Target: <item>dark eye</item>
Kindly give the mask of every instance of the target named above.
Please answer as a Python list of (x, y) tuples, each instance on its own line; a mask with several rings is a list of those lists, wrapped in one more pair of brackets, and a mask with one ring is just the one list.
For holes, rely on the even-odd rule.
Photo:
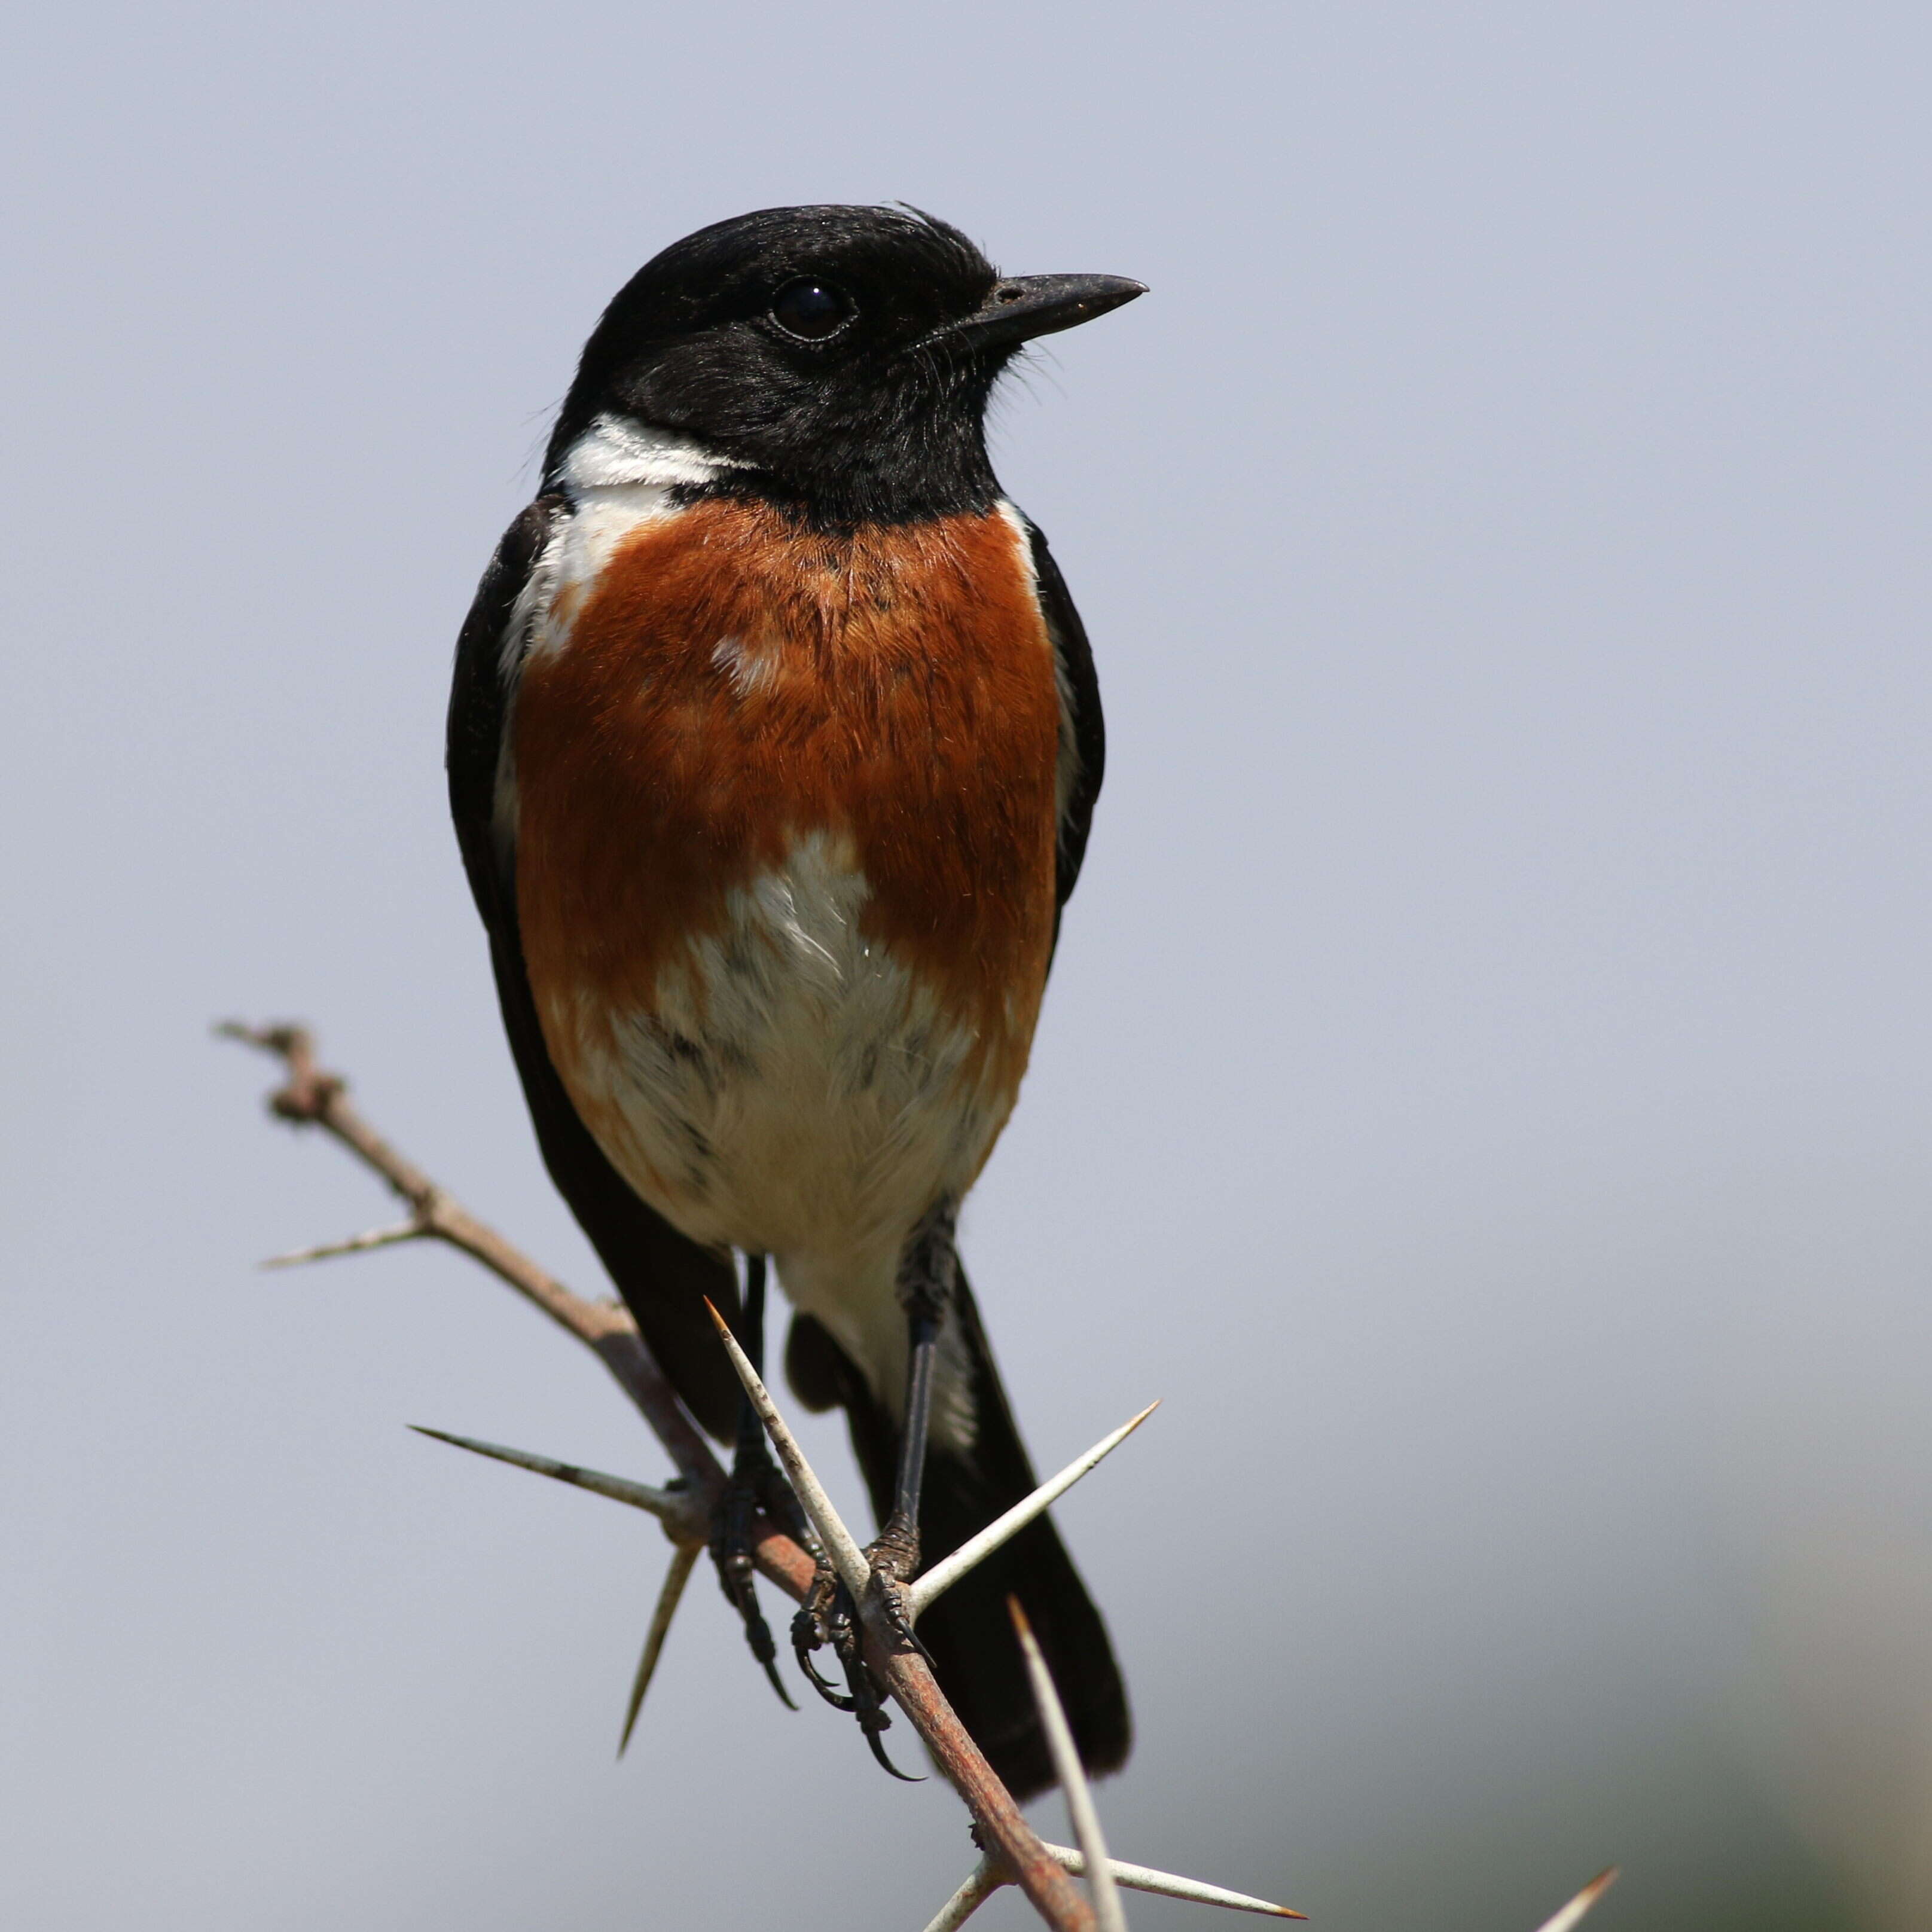
[(838, 332), (850, 319), (854, 311), (852, 303), (842, 292), (811, 278), (800, 278), (782, 288), (773, 299), (770, 312), (774, 320), (789, 334), (807, 340), (823, 340)]

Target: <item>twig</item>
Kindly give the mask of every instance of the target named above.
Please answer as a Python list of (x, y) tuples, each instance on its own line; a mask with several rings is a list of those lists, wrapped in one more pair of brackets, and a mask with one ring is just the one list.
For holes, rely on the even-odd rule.
[[(1156, 1895), (1211, 1905), (1223, 1909), (1296, 1921), (1305, 1921), (1306, 1915), (1277, 1904), (1178, 1875), (1113, 1858), (1109, 1862), (1114, 1880), (1122, 1887)], [(1048, 1844), (1046, 1850), (1072, 1876), (1084, 1877), (1086, 1870), (1085, 1856), (1078, 1850)]]
[(318, 1066), (310, 1034), (299, 1025), (282, 1024), (258, 1028), (231, 1021), (217, 1027), (218, 1034), (254, 1046), (282, 1058), (288, 1078), (267, 1101), (271, 1113), (294, 1124), (319, 1126), (379, 1174), (410, 1207), (412, 1226), (467, 1253), (597, 1354), (642, 1413), (686, 1479), (708, 1495), (722, 1486), (724, 1473), (710, 1448), (646, 1349), (628, 1311), (616, 1303), (593, 1303), (576, 1295), (500, 1234), (472, 1214), (376, 1133), (349, 1100), (344, 1078)]
[(868, 1624), (866, 1658), (922, 1738), (934, 1762), (970, 1810), (984, 1840), (996, 1851), (1020, 1888), (1048, 1924), (1072, 1932), (1096, 1932), (1096, 1922), (1088, 1902), (1038, 1838), (937, 1685), (923, 1660), (910, 1651), (886, 1654)]
[(1570, 1901), (1538, 1928), (1538, 1932), (1570, 1932), (1600, 1900), (1620, 1875), (1618, 1867), (1611, 1867), (1600, 1874)]
[(770, 1439), (800, 1504), (829, 1554), (840, 1578), (856, 1600), (863, 1600), (872, 1573), (865, 1555), (839, 1516), (778, 1412), (761, 1378), (716, 1309), (707, 1300), (706, 1304), (730, 1360)]
[(927, 1925), (923, 1932), (956, 1932), (977, 1910), (982, 1903), (1006, 1882), (994, 1862), (983, 1858)]
[(704, 1543), (706, 1522), (694, 1509), (688, 1490), (656, 1487), (526, 1451), (504, 1447), (418, 1425), (409, 1425), (416, 1432), (490, 1459), (524, 1468), (644, 1510), (662, 1521), (674, 1540), (684, 1545)]
[[(1304, 1922), (1306, 1915), (1275, 1903), (1182, 1876), (1116, 1859), (1108, 1861), (1114, 1880), (1121, 1887), (1155, 1895), (1256, 1915)], [(926, 1932), (953, 1932), (1006, 1882), (995, 1862), (982, 1858), (926, 1928)], [(1071, 1876), (1084, 1877), (1087, 1870), (1086, 1858), (1079, 1850), (1047, 1843), (1044, 1849)]]
[(645, 1696), (652, 1678), (674, 1616), (704, 1546), (697, 1544), (680, 1546), (674, 1552), (650, 1624), (627, 1706), (616, 1754), (621, 1760), (628, 1748)]
[(320, 1244), (268, 1257), (260, 1264), (266, 1268), (283, 1268), (429, 1238), (431, 1231), (425, 1224), (413, 1220), (400, 1224), (370, 1231), (337, 1242)]
[(907, 1592), (913, 1613), (922, 1613), (937, 1598), (1012, 1537), (1093, 1468), (1148, 1418), (1160, 1405), (1157, 1400), (1095, 1445), (914, 1580)]
[(1016, 1596), (1008, 1596), (1007, 1606), (1023, 1654), (1048, 1749), (1084, 1863), (1099, 1932), (1128, 1932), (1102, 1828), (1076, 1742), (1052, 1678), (1027, 1616)]

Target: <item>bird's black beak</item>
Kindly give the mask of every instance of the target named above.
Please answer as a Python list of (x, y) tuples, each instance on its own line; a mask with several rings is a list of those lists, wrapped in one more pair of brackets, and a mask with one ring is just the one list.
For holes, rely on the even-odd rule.
[(1001, 279), (992, 290), (982, 306), (972, 315), (940, 331), (940, 339), (977, 349), (1018, 344), (1088, 322), (1146, 293), (1146, 286), (1127, 278), (1100, 274), (1048, 274)]

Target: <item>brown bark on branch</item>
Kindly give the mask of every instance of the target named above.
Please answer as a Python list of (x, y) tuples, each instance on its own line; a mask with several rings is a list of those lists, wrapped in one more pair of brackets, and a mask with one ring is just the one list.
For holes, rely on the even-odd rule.
[(319, 1066), (309, 1032), (291, 1024), (256, 1028), (231, 1021), (218, 1028), (219, 1034), (275, 1054), (284, 1060), (287, 1078), (266, 1101), (274, 1116), (295, 1124), (319, 1126), (383, 1179), (408, 1204), (416, 1234), (442, 1240), (471, 1256), (597, 1354), (643, 1414), (686, 1481), (707, 1497), (724, 1482), (718, 1460), (645, 1348), (629, 1312), (616, 1301), (592, 1302), (578, 1296), (464, 1207), (375, 1131), (348, 1099), (346, 1079)]

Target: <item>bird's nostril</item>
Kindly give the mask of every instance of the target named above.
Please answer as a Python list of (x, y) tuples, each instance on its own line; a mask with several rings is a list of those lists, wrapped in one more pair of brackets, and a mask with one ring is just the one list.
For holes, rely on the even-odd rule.
[(1011, 303), (1021, 298), (1023, 291), (1016, 286), (1009, 286), (999, 289), (996, 292), (998, 300), (1003, 304)]

